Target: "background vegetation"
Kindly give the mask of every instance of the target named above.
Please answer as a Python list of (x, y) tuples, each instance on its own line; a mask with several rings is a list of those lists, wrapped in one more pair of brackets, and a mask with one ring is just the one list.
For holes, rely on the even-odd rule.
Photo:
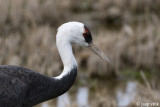
[[(149, 84), (145, 94), (143, 93), (145, 97), (149, 95), (147, 90), (152, 91), (152, 96), (159, 95), (155, 99), (159, 101), (160, 97), (159, 90), (159, 85), (158, 81), (160, 75), (159, 71), (160, 67), (160, 11), (160, 0), (88, 0), (16, 0), (0, 0), (0, 65), (16, 65), (25, 67), (39, 72), (49, 76), (56, 76), (60, 74), (63, 68), (55, 43), (57, 28), (63, 23), (71, 21), (76, 21), (83, 22), (89, 28), (92, 33), (94, 40), (100, 49), (109, 56), (111, 60), (111, 64), (107, 64), (98, 57), (86, 49), (74, 45), (74, 51), (79, 67), (79, 72), (83, 72), (89, 79), (94, 77), (99, 80), (106, 78), (119, 78), (120, 75), (135, 76), (143, 79), (145, 84)], [(144, 79), (142, 75), (140, 75), (139, 71), (143, 71), (147, 78), (154, 76), (154, 79), (151, 79), (152, 83)], [(106, 104), (113, 102), (112, 106), (116, 106), (116, 102), (109, 98), (109, 102)], [(147, 86), (141, 84), (142, 90), (146, 88)], [(135, 105), (135, 103), (130, 105)], [(156, 91), (156, 94), (153, 94)]]

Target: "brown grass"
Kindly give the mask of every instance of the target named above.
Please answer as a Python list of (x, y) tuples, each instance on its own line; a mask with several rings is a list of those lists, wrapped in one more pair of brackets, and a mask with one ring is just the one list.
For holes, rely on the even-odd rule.
[[(11, 65), (16, 65), (25, 67), (39, 72), (49, 76), (55, 76), (60, 74), (63, 68), (56, 46), (55, 41), (56, 30), (62, 23), (70, 21), (79, 21), (85, 23), (91, 30), (94, 40), (99, 48), (106, 54), (108, 55), (111, 61), (111, 64), (106, 63), (97, 56), (88, 50), (77, 46), (73, 48), (79, 67), (79, 71), (86, 71), (90, 76), (109, 77), (113, 77), (113, 75), (117, 75), (121, 70), (126, 68), (142, 70), (151, 72), (156, 71), (159, 75), (160, 61), (160, 13), (159, 14), (160, 6), (160, 0), (98, 0), (100, 1), (92, 0), (19, 0), (0, 0), (0, 64)], [(132, 104), (129, 105), (135, 107), (136, 101), (144, 102), (155, 101), (159, 101), (160, 98), (159, 91), (152, 89), (151, 90), (140, 84), (138, 88), (139, 92)], [(91, 102), (91, 105), (102, 107), (110, 106), (114, 107), (117, 106), (116, 101), (104, 90), (95, 94), (95, 101)], [(77, 106), (74, 102), (73, 107)], [(54, 102), (50, 101), (51, 105)]]
[(89, 69), (90, 70), (96, 73), (95, 71), (98, 71), (96, 70), (101, 69), (102, 72), (108, 71), (111, 69), (115, 70), (113, 71), (118, 71), (127, 66), (130, 67), (138, 69), (147, 69), (158, 68), (160, 63), (159, 62), (159, 54), (160, 56), (158, 41), (160, 41), (159, 35), (160, 27), (152, 24), (147, 24), (145, 27), (140, 25), (137, 26), (137, 28), (132, 28), (131, 26), (125, 25), (122, 28), (119, 32), (108, 31), (104, 30), (99, 30), (98, 36), (94, 38), (96, 38), (97, 45), (105, 52), (103, 53), (107, 53), (111, 60), (111, 65), (109, 65), (103, 62), (98, 60), (98, 57), (94, 57), (92, 54), (88, 61)]
[[(2, 56), (0, 59), (1, 64), (8, 64), (19, 65), (47, 74), (52, 75), (54, 71), (56, 76), (62, 68), (62, 64), (56, 49), (55, 42), (56, 28), (61, 24), (67, 21), (74, 20), (84, 22), (93, 32), (94, 39), (98, 46), (110, 57), (111, 61), (110, 65), (102, 61), (96, 56), (93, 54), (87, 52), (89, 51), (78, 47), (74, 47), (75, 52), (80, 68), (88, 68), (89, 74), (102, 76), (114, 73), (115, 74), (123, 68), (130, 67), (136, 69), (158, 69), (160, 64), (160, 49), (159, 45), (160, 39), (160, 30), (159, 23), (160, 25), (158, 10), (160, 6), (160, 2), (157, 0), (154, 1), (154, 3), (150, 0), (136, 0), (132, 1), (122, 0), (115, 0), (109, 1), (102, 0), (93, 2), (89, 1), (84, 1), (82, 0), (76, 3), (74, 0), (67, 1), (63, 0), (64, 1), (48, 0), (44, 1), (38, 0), (12, 0), (0, 0), (0, 46), (1, 50), (0, 55)], [(106, 28), (106, 25), (111, 27), (113, 23), (114, 30), (113, 28), (110, 29)], [(118, 30), (114, 24), (119, 26)]]

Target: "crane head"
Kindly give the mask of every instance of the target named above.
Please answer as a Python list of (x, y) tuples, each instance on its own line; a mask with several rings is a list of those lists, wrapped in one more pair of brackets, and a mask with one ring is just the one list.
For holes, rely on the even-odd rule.
[[(101, 58), (105, 61), (110, 62), (108, 57), (101, 51), (97, 48), (97, 46), (93, 43), (92, 36), (90, 31), (83, 23), (77, 22), (69, 22), (67, 23), (66, 23), (62, 25), (58, 28), (58, 33), (59, 33), (61, 34), (57, 34), (57, 39), (59, 42), (59, 39), (64, 38), (62, 39), (68, 41), (66, 42), (70, 41), (68, 42), (79, 45), (84, 47), (88, 47), (91, 50)], [(66, 35), (63, 37), (58, 37), (58, 35)]]

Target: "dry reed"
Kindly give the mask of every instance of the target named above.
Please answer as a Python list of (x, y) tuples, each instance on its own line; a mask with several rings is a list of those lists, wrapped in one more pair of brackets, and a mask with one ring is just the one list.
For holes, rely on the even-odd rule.
[[(109, 75), (116, 74), (120, 71), (125, 68), (138, 69), (147, 69), (151, 72), (160, 68), (160, 25), (159, 13), (160, 5), (160, 0), (154, 0), (154, 2), (151, 0), (104, 0), (96, 1), (92, 2), (91, 0), (86, 1), (82, 0), (76, 3), (75, 0), (68, 0), (70, 1), (62, 0), (33, 0), (0, 0), (0, 64), (6, 64), (17, 65), (25, 67), (42, 73), (51, 76), (55, 76), (59, 74), (62, 70), (63, 66), (61, 61), (56, 47), (55, 40), (56, 30), (58, 26), (65, 22), (70, 21), (79, 21), (83, 22), (91, 29), (94, 40), (100, 49), (111, 58), (111, 65), (107, 64), (102, 61), (98, 57), (87, 50), (76, 46), (74, 46), (74, 52), (78, 62), (80, 70), (82, 71), (86, 69), (90, 75), (95, 75), (100, 77)], [(115, 106), (116, 104), (113, 100), (109, 105)], [(118, 25), (118, 29), (114, 27), (113, 24)], [(101, 102), (105, 102), (102, 98)]]

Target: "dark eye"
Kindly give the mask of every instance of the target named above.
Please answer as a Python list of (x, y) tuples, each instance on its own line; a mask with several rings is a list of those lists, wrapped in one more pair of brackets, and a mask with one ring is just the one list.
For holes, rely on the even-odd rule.
[(92, 41), (92, 36), (88, 28), (84, 25), (84, 28), (85, 30), (83, 34), (84, 37), (86, 42), (89, 43), (93, 42)]

